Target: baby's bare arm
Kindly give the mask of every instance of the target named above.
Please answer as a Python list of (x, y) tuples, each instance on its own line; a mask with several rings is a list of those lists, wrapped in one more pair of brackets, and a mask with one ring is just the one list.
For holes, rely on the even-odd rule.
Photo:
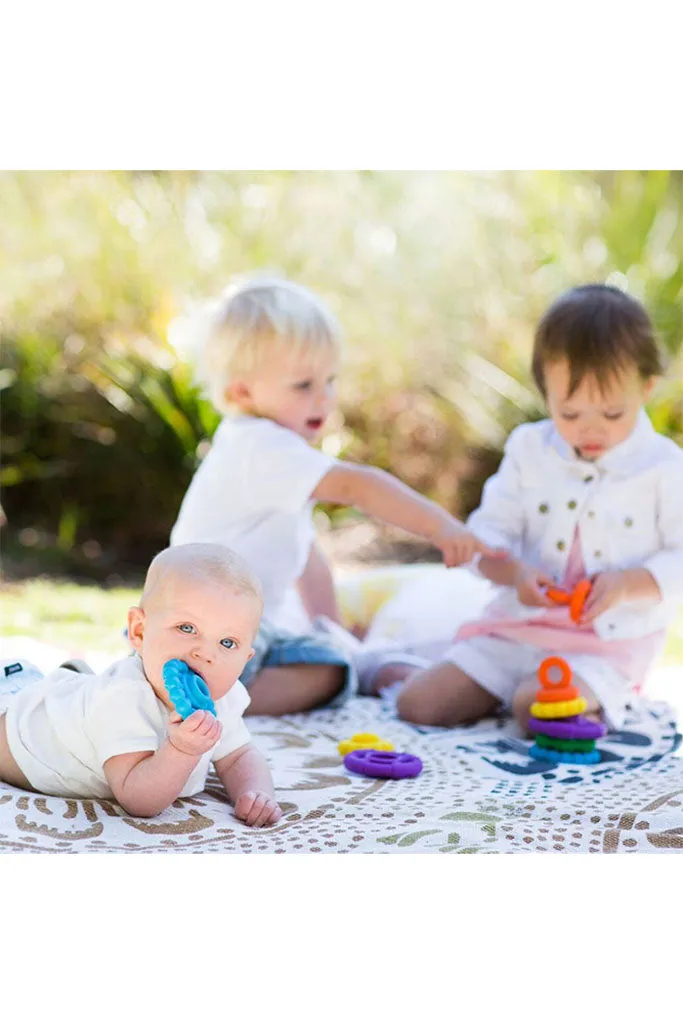
[(275, 799), (273, 781), (267, 762), (261, 753), (250, 744), (246, 744), (237, 750), (215, 762), (215, 768), (230, 800), (233, 804), (236, 816), (250, 825), (274, 824), (280, 818), (282, 813)]
[(106, 761), (103, 767), (106, 778), (118, 803), (131, 815), (142, 817), (152, 817), (169, 807), (180, 794), (201, 756), (184, 752), (174, 747), (167, 738), (156, 752), (151, 751), (128, 753), (114, 756)]
[(131, 814), (144, 817), (151, 817), (166, 809), (180, 794), (201, 756), (219, 741), (222, 730), (221, 724), (211, 712), (196, 709), (185, 721), (173, 710), (169, 716), (169, 735), (156, 752), (149, 751), (118, 755), (109, 759), (103, 766), (106, 777), (118, 802)]

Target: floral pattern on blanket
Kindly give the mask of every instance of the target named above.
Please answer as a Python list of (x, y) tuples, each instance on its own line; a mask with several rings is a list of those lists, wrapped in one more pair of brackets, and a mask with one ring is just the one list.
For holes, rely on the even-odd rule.
[[(683, 764), (679, 737), (667, 706), (646, 701), (632, 713), (623, 730), (601, 741), (604, 757), (600, 765), (579, 768), (534, 762), (510, 720), (492, 719), (458, 730), (419, 730), (397, 720), (387, 702), (359, 697), (342, 708), (278, 719), (250, 718), (249, 724), (255, 740), (270, 760), (284, 814), (279, 824), (266, 830), (251, 830), (237, 821), (215, 776), (210, 775), (205, 793), (179, 801), (156, 819), (133, 819), (112, 801), (53, 798), (29, 794), (0, 783), (0, 852), (102, 853), (346, 853), (683, 852)], [(360, 731), (374, 732), (424, 759), (424, 770), (418, 778), (400, 781), (370, 779), (348, 773), (337, 751), (338, 741)]]

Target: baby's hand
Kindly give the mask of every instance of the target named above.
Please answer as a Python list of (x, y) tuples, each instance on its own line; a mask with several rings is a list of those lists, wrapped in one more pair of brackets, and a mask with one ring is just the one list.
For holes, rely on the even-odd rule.
[(515, 573), (515, 586), (520, 602), (526, 606), (551, 608), (555, 606), (545, 592), (544, 588), (555, 585), (554, 579), (545, 572), (520, 564)]
[(267, 793), (259, 791), (251, 791), (240, 795), (235, 804), (234, 809), (235, 816), (250, 826), (259, 827), (274, 824), (282, 817), (282, 811), (275, 799)]
[(184, 720), (174, 710), (169, 716), (168, 734), (170, 743), (178, 750), (186, 754), (199, 757), (213, 747), (220, 738), (222, 731), (222, 725), (211, 712), (204, 710), (196, 710)]
[(596, 618), (611, 608), (630, 599), (628, 577), (624, 571), (608, 571), (598, 574), (593, 582), (591, 590), (585, 604), (579, 621), (581, 625), (593, 622)]
[(454, 524), (435, 538), (434, 543), (441, 549), (444, 561), (448, 568), (470, 563), (477, 554), (497, 559), (504, 559), (509, 555), (502, 549), (491, 548), (460, 524)]

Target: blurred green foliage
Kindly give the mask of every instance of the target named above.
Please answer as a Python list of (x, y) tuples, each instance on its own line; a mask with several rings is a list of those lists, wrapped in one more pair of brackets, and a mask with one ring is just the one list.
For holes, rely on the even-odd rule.
[(2, 476), (6, 554), (32, 571), (60, 566), (95, 577), (140, 568), (168, 538), (182, 495), (219, 418), (194, 387), (191, 365), (180, 359), (167, 340), (168, 324), (188, 303), (218, 294), (233, 274), (262, 270), (280, 272), (319, 290), (338, 314), (348, 338), (340, 412), (325, 443), (333, 454), (382, 466), (462, 515), (477, 504), (483, 479), (495, 469), (505, 437), (514, 424), (543, 414), (527, 369), (534, 325), (546, 305), (564, 288), (586, 281), (614, 281), (644, 300), (670, 358), (670, 370), (649, 408), (657, 428), (683, 443), (683, 172), (536, 172), (7, 172), (0, 174), (0, 334), (2, 342)]

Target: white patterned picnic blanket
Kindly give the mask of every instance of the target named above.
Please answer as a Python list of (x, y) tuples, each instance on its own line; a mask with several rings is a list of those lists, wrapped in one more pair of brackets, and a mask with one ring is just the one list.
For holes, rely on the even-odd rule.
[[(255, 741), (269, 758), (284, 814), (279, 824), (267, 830), (251, 830), (236, 820), (216, 779), (210, 776), (206, 793), (179, 801), (156, 819), (133, 819), (113, 802), (40, 797), (0, 783), (0, 852), (231, 853), (471, 853), (564, 852), (576, 853), (683, 852), (683, 757), (669, 707), (659, 702), (645, 702), (632, 713), (623, 730), (602, 740), (603, 762), (591, 767), (556, 766), (532, 760), (511, 721), (490, 719), (456, 731), (417, 729), (395, 719), (390, 701), (359, 697), (342, 708), (277, 719), (252, 717), (249, 722)], [(425, 763), (421, 775), (410, 780), (375, 780), (351, 774), (344, 768), (336, 743), (358, 732), (373, 732), (391, 740), (397, 749), (416, 753)]]
[[(488, 719), (472, 726), (449, 730), (416, 728), (396, 719), (390, 694), (385, 699), (357, 698), (340, 708), (281, 718), (248, 718), (249, 729), (269, 760), (284, 816), (273, 829), (253, 831), (236, 820), (216, 778), (210, 775), (206, 793), (177, 802), (155, 820), (133, 819), (113, 802), (42, 797), (0, 784), (0, 852), (125, 852), (346, 853), (683, 852), (683, 757), (671, 707), (659, 697), (678, 705), (678, 721), (683, 720), (683, 666), (665, 669), (647, 685), (651, 699), (635, 705), (623, 729), (601, 740), (602, 760), (593, 767), (558, 766), (533, 760), (510, 719)], [(437, 566), (395, 566), (359, 573), (340, 581), (340, 599), (348, 621), (371, 621), (375, 642), (423, 644), (444, 638), (488, 600), (488, 584), (463, 570), (446, 570)], [(370, 780), (346, 771), (336, 748), (339, 741), (359, 732), (374, 732), (424, 760), (424, 769), (417, 778), (400, 781)], [(124, 652), (57, 651), (23, 637), (5, 641), (6, 655), (28, 658), (46, 672), (68, 654), (85, 657), (97, 671)]]

